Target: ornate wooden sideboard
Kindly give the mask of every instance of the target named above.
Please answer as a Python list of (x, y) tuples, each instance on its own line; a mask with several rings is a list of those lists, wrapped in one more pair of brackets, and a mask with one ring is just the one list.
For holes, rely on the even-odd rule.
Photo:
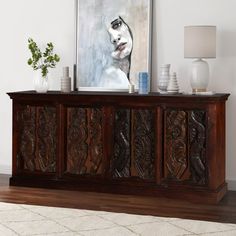
[(123, 93), (85, 92), (74, 92), (67, 94), (52, 91), (44, 94), (28, 91), (8, 93), (13, 100), (13, 172), (10, 181), (10, 185), (42, 187), (131, 194), (139, 194), (179, 198), (191, 201), (211, 203), (216, 203), (223, 197), (227, 190), (227, 185), (225, 181), (225, 102), (230, 94), (217, 94), (210, 96), (186, 95), (161, 95), (157, 93), (152, 93), (145, 95)]

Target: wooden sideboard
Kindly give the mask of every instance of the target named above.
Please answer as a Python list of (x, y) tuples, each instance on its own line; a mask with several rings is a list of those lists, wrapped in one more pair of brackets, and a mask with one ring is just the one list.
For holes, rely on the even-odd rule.
[(8, 93), (13, 101), (13, 169), (10, 185), (66, 189), (144, 195), (153, 195), (159, 197), (169, 197), (204, 203), (218, 203), (227, 191), (227, 185), (225, 181), (225, 102), (230, 94), (217, 94), (210, 96), (188, 95), (163, 95), (156, 93), (145, 95), (109, 92), (81, 92), (63, 93), (56, 91), (52, 91), (42, 94), (31, 91)]

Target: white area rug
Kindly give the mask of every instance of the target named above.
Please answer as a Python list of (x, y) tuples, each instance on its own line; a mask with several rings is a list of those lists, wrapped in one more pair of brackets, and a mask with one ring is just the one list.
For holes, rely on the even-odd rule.
[(28, 205), (4, 203), (0, 203), (0, 236), (31, 235), (65, 236), (94, 236), (135, 236), (139, 235), (152, 236), (174, 236), (187, 235), (232, 236), (236, 236), (236, 224), (227, 224), (199, 221), (187, 220), (172, 218), (168, 218), (148, 216), (135, 215), (119, 213), (113, 213), (98, 211), (81, 210), (64, 208), (46, 207)]

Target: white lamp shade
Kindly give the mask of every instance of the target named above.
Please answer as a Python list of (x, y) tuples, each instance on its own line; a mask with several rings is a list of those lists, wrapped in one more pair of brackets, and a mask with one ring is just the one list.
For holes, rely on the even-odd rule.
[(185, 26), (184, 33), (184, 57), (187, 58), (215, 58), (216, 56), (216, 26)]

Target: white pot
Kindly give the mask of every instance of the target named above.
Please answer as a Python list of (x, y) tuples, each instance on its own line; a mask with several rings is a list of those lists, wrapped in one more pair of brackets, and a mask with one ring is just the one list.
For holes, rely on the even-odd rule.
[(49, 87), (48, 80), (48, 76), (43, 77), (41, 71), (42, 70), (37, 70), (36, 72), (35, 70), (34, 81), (34, 87), (36, 91), (36, 92), (40, 93), (44, 93), (48, 91)]

